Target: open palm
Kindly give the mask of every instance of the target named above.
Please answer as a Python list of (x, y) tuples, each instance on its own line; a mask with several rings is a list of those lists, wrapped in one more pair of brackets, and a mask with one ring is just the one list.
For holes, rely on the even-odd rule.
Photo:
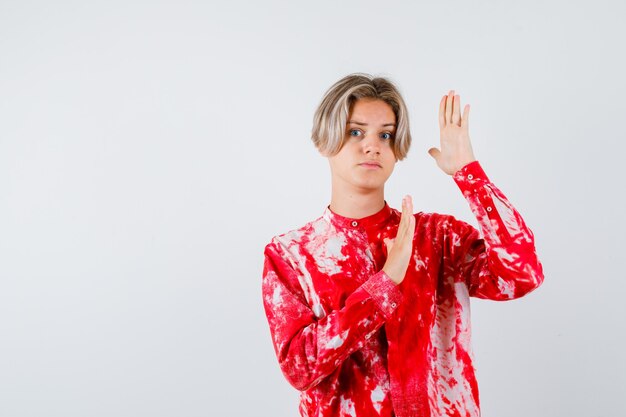
[(446, 173), (453, 176), (460, 168), (471, 162), (476, 160), (474, 156), (468, 131), (469, 125), (469, 112), (470, 106), (466, 105), (461, 117), (460, 108), (461, 104), (459, 95), (454, 95), (454, 90), (451, 90), (448, 94), (443, 97), (440, 103), (439, 114), (440, 138), (440, 149), (436, 148), (430, 148), (428, 152), (436, 161), (438, 166)]

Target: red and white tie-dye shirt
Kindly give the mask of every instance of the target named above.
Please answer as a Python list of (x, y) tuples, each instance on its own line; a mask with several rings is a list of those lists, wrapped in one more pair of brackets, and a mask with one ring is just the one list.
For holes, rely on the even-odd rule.
[(517, 211), (487, 177), (477, 160), (461, 168), (453, 177), (477, 218), (482, 234), (472, 226), (449, 215), (417, 212), (412, 255), (404, 281), (396, 286), (382, 270), (387, 256), (383, 238), (395, 238), (401, 213), (387, 205), (379, 212), (361, 219), (345, 218), (326, 208), (322, 216), (298, 229), (274, 237), (266, 247), (262, 286), (263, 301), (278, 362), (287, 380), (301, 392), (300, 409), (301, 416), (397, 416), (401, 417), (444, 416), (479, 416), (479, 395), (472, 358), (469, 296), (501, 301), (518, 298), (537, 288), (543, 281), (542, 266), (536, 255), (533, 235)]

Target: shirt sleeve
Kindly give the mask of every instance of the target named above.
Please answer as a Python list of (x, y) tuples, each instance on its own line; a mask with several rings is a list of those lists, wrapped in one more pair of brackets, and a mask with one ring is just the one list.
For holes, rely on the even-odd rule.
[(482, 235), (472, 226), (462, 221), (454, 220), (453, 224), (448, 230), (448, 248), (455, 271), (468, 285), (470, 296), (495, 300), (506, 300), (518, 298), (530, 292), (540, 286), (544, 278), (542, 266), (537, 256), (532, 232), (526, 225), (521, 216), (498, 188), (489, 180), (478, 161), (473, 161), (456, 172), (453, 178), (463, 193), (478, 221)]
[(373, 275), (347, 298), (343, 308), (322, 314), (321, 319), (314, 313), (314, 309), (307, 300), (303, 286), (307, 287), (310, 277), (293, 267), (288, 254), (279, 244), (271, 243), (266, 246), (262, 285), (263, 301), (276, 354), (282, 371), (291, 385), (300, 390), (306, 390), (318, 384), (329, 375), (352, 353), (363, 347), (393, 312), (401, 301), (402, 293), (383, 270)]

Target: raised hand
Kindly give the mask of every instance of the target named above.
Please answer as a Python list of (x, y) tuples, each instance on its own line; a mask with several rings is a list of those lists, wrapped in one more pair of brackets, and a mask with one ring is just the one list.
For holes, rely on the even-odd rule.
[(413, 239), (415, 232), (415, 217), (413, 213), (412, 198), (408, 195), (403, 198), (401, 218), (395, 239), (385, 239), (384, 243), (387, 249), (387, 259), (382, 269), (396, 284), (401, 283), (404, 279), (413, 250)]
[(444, 95), (440, 103), (439, 114), (440, 138), (440, 149), (434, 147), (429, 149), (429, 154), (436, 160), (437, 164), (443, 171), (449, 175), (453, 175), (461, 168), (471, 162), (476, 160), (474, 156), (468, 131), (469, 125), (469, 112), (470, 108), (469, 104), (465, 106), (462, 117), (460, 111), (461, 104), (459, 95), (455, 95), (453, 89), (446, 95)]

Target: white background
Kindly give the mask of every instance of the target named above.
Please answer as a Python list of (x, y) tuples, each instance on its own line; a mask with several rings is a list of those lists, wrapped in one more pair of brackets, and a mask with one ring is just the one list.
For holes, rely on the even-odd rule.
[(349, 72), (366, 72), (389, 77), (399, 85), (408, 104), (414, 141), (408, 159), (399, 163), (387, 187), (386, 200), (397, 209), (405, 192), (413, 195), (415, 210), (448, 213), (478, 226), (453, 180), (441, 171), (426, 151), (438, 143), (437, 113), (440, 96), (454, 88), (471, 107), (470, 132), (475, 154), (494, 183), (506, 194), (533, 230), (546, 277), (544, 285), (523, 299), (504, 303), (472, 300), (473, 338), (484, 417), (523, 416), (622, 416), (626, 414), (624, 268), (624, 147), (626, 5), (621, 1), (583, 1), (297, 2), (117, 1), (63, 2), (1, 0), (0, 5), (0, 416), (297, 416), (297, 392), (282, 377), (274, 354), (260, 296), (263, 249), (272, 236), (300, 226), (320, 215), (331, 197), (328, 162), (316, 152), (309, 138), (313, 113), (326, 88)]

